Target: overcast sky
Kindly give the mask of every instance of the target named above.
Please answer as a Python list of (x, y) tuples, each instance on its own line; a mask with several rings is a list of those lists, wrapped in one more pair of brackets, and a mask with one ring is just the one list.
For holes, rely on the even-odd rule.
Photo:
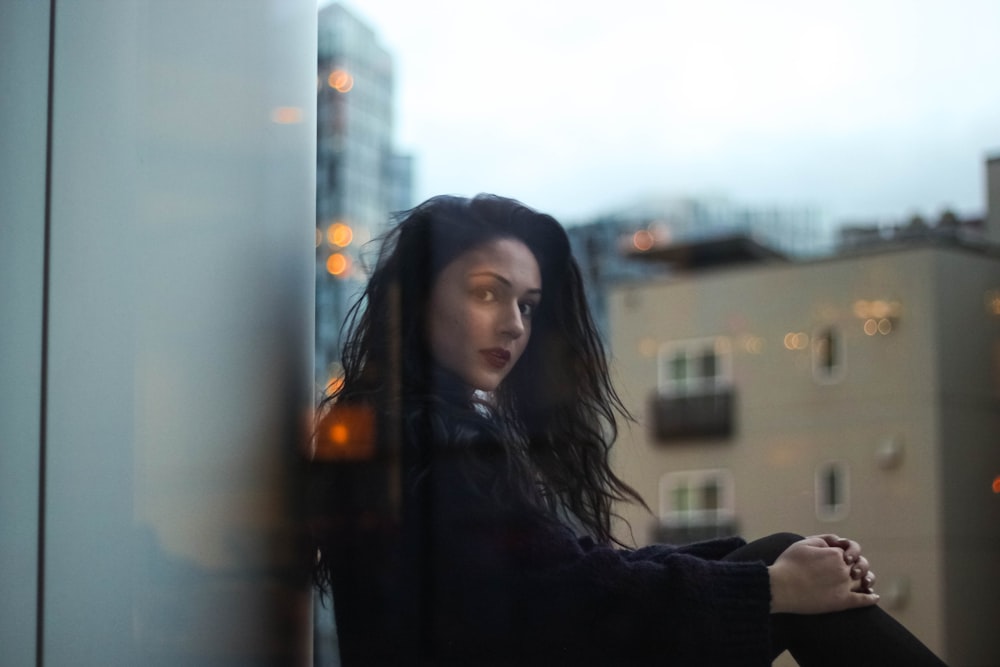
[(397, 77), (397, 140), (400, 148), (416, 156), (416, 199), (440, 193), (473, 194), (484, 190), (514, 197), (572, 223), (646, 196), (720, 195), (749, 205), (814, 206), (832, 222), (900, 219), (916, 213), (934, 217), (947, 206), (965, 215), (984, 211), (984, 158), (1000, 153), (1000, 7), (998, 0), (844, 0), (824, 3), (802, 0), (616, 0), (607, 3), (568, 0), (346, 0), (342, 3), (374, 28), (383, 46), (393, 53)]

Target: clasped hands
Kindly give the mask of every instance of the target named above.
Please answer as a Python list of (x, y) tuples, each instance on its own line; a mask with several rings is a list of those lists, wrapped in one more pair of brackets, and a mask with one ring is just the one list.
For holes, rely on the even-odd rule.
[(829, 534), (808, 537), (795, 542), (784, 551), (768, 569), (771, 583), (771, 613), (819, 614), (875, 605), (880, 597), (873, 590), (875, 577), (857, 542)]

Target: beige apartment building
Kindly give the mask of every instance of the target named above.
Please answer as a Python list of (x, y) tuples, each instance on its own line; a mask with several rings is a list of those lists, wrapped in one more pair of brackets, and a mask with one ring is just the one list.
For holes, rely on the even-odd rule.
[(982, 248), (930, 241), (804, 263), (784, 262), (756, 252), (754, 262), (674, 275), (655, 282), (620, 283), (610, 294), (611, 345), (616, 384), (636, 423), (623, 427), (613, 455), (616, 468), (646, 499), (654, 515), (633, 507), (625, 512), (635, 542), (683, 542), (732, 532), (752, 538), (779, 531), (840, 534), (861, 541), (877, 575), (883, 606), (954, 667), (1000, 664), (1000, 255)]

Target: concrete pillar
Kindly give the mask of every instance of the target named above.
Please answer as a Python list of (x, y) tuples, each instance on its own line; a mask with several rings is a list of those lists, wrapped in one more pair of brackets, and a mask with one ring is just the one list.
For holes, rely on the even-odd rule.
[(309, 591), (298, 576), (293, 461), (311, 396), (315, 174), (316, 8), (315, 0), (0, 0), (0, 160), (0, 491), (0, 664), (105, 665), (303, 665), (309, 662)]

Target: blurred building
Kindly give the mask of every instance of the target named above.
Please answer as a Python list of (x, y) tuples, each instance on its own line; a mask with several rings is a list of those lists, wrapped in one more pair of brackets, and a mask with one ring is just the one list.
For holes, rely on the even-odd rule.
[[(755, 538), (779, 531), (841, 534), (861, 541), (877, 573), (882, 605), (952, 665), (992, 665), (1000, 651), (994, 620), (1000, 617), (1000, 331), (1000, 254), (992, 247), (930, 238), (868, 252), (795, 263), (760, 254), (746, 238), (728, 251), (747, 262), (730, 266), (695, 261), (667, 278), (619, 284), (609, 296), (614, 365), (620, 391), (638, 423), (624, 426), (613, 454), (617, 471), (647, 499), (655, 517), (638, 508), (624, 508), (636, 542), (682, 542), (735, 533)], [(676, 248), (652, 248), (646, 253), (669, 259)]]
[(1000, 245), (1000, 155), (991, 155), (985, 161), (986, 216), (961, 216), (946, 208), (935, 219), (915, 214), (904, 220), (876, 221), (858, 221), (840, 225), (836, 232), (836, 252), (884, 251), (893, 246), (905, 245), (917, 241), (955, 241), (968, 244), (987, 244)]
[(411, 206), (412, 159), (394, 149), (393, 95), (394, 85), (392, 56), (379, 44), (375, 31), (338, 3), (319, 9), (318, 30), (317, 199), (316, 349), (315, 364), (316, 381), (322, 388), (336, 372), (340, 354), (340, 329), (351, 304), (367, 279), (363, 258), (364, 244), (387, 229), (391, 213)]
[(937, 219), (929, 221), (922, 216), (916, 214), (903, 222), (894, 221), (884, 224), (873, 222), (842, 225), (837, 231), (837, 252), (853, 252), (869, 250), (883, 251), (894, 245), (903, 245), (918, 241), (936, 240), (941, 241), (953, 240), (970, 244), (985, 243), (985, 220), (981, 217), (971, 217), (961, 218), (949, 210), (944, 210)]
[(635, 230), (629, 223), (607, 218), (595, 221), (567, 227), (573, 255), (579, 264), (590, 309), (599, 328), (606, 341), (609, 334), (608, 309), (607, 301), (610, 287), (623, 281), (643, 279), (666, 274), (664, 265), (638, 261), (628, 255), (622, 245), (622, 240)]
[[(818, 212), (804, 207), (747, 207), (719, 197), (713, 198), (654, 198), (646, 199), (567, 228), (574, 254), (580, 265), (592, 311), (602, 332), (607, 336), (609, 329), (607, 303), (607, 290), (618, 282), (668, 274), (676, 268), (657, 261), (646, 261), (641, 251), (657, 246), (690, 247), (707, 247), (713, 244), (723, 244), (734, 238), (749, 239), (762, 248), (775, 248), (777, 255), (801, 258), (816, 256), (829, 250), (830, 240), (823, 230)], [(722, 261), (731, 262), (734, 257), (723, 257)]]

